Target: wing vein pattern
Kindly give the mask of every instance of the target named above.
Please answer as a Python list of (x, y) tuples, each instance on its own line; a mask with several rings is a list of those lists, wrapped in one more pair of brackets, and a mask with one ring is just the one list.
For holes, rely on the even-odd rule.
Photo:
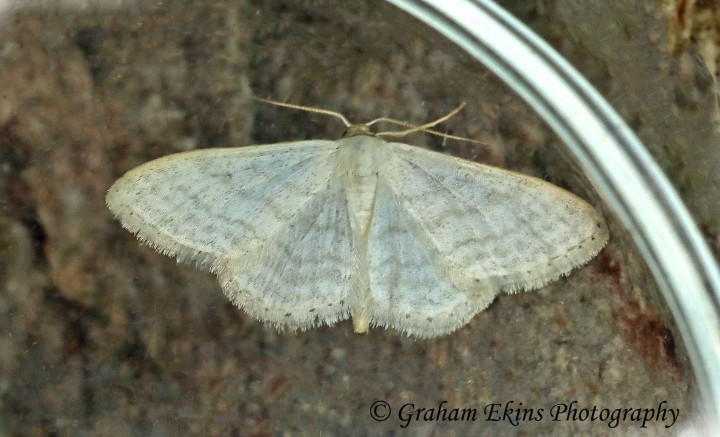
[(377, 206), (369, 238), (369, 270), (374, 307), (372, 320), (375, 324), (394, 327), (416, 336), (435, 336), (457, 329), (489, 304), (500, 291), (512, 292), (540, 287), (590, 259), (601, 249), (607, 239), (607, 231), (601, 218), (594, 209), (574, 195), (536, 178), (477, 164), (399, 143), (388, 143), (387, 159), (380, 173)]

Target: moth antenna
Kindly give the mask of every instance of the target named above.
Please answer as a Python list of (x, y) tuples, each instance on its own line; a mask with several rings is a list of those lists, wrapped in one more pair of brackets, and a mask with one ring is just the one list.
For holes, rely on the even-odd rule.
[(250, 96), (254, 99), (265, 103), (288, 108), (323, 114), (333, 116), (340, 119), (344, 123), (346, 127), (350, 127), (352, 125), (346, 117), (342, 114), (338, 112), (323, 109), (312, 107), (288, 103), (281, 102), (277, 101), (254, 96)]
[[(375, 134), (379, 136), (402, 137), (414, 132), (424, 131), (442, 136), (448, 135), (435, 131), (430, 132), (430, 128), (447, 120), (457, 114), (465, 106), (465, 102), (461, 102), (457, 107), (444, 116), (430, 122), (418, 126), (414, 126), (406, 130), (382, 132)], [(380, 121), (386, 121), (402, 125), (406, 123), (395, 120), (384, 118), (378, 118), (366, 124), (369, 126)]]
[[(375, 135), (381, 136), (400, 137), (416, 132), (423, 132), (448, 139), (469, 142), (477, 144), (486, 145), (482, 142), (464, 137), (447, 134), (429, 128), (445, 121), (455, 115), (466, 105), (463, 101), (459, 106), (446, 115), (440, 118), (425, 124), (417, 126), (410, 123), (386, 117), (377, 118), (365, 124), (368, 127), (379, 122), (385, 122), (410, 128), (402, 131), (396, 131), (380, 132)], [(334, 111), (313, 107), (283, 102), (254, 96), (250, 96), (255, 100), (272, 105), (328, 115), (338, 118), (348, 127), (353, 125), (343, 114)]]
[[(458, 136), (445, 133), (430, 129), (423, 129), (420, 131), (447, 139), (462, 141), (483, 145), (488, 145), (481, 141), (470, 139), (466, 137)], [(399, 125), (404, 127), (413, 128), (416, 126), (411, 123), (406, 122), (390, 118), (383, 117), (374, 120), (370, 123), (383, 122)], [(383, 135), (386, 134), (382, 132), (375, 135)]]

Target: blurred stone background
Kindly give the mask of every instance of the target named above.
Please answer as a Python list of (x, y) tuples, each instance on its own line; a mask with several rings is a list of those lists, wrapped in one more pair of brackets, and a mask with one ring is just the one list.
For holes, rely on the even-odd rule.
[[(610, 434), (606, 423), (550, 421), (511, 423), (482, 421), (484, 405), (511, 402), (536, 409), (577, 400), (581, 407), (652, 408), (662, 401), (682, 411), (679, 422), (669, 429), (657, 421), (649, 425), (652, 435), (673, 433), (691, 420), (695, 384), (683, 343), (643, 261), (628, 236), (549, 128), (498, 80), (429, 28), (382, 1), (176, 0), (163, 2), (11, 3), (0, 19), (0, 435), (24, 436), (67, 435), (392, 435), (409, 431), (418, 435)], [(104, 206), (104, 193), (123, 172), (156, 157), (196, 148), (340, 137), (344, 126), (329, 118), (260, 104), (247, 99), (252, 94), (340, 111), (356, 122), (384, 116), (420, 123), (441, 115), (465, 100), (468, 107), (445, 125), (448, 132), (485, 141), (488, 147), (447, 141), (418, 134), (405, 141), (544, 178), (585, 198), (604, 212), (611, 230), (609, 246), (587, 266), (539, 291), (501, 297), (458, 332), (433, 340), (413, 340), (383, 329), (357, 336), (348, 322), (296, 334), (280, 333), (249, 318), (226, 300), (213, 276), (153, 252), (120, 227)], [(717, 13), (705, 2), (570, 2), (506, 0), (501, 3), (558, 49), (598, 88), (639, 135), (683, 197), (716, 254), (720, 245), (720, 161), (717, 129)], [(449, 408), (479, 408), (482, 418), (475, 423), (418, 422), (403, 430), (396, 410), (406, 402), (430, 409), (445, 399)], [(370, 404), (385, 399), (395, 411), (385, 423), (371, 420)], [(641, 432), (637, 422), (623, 422), (617, 431)]]

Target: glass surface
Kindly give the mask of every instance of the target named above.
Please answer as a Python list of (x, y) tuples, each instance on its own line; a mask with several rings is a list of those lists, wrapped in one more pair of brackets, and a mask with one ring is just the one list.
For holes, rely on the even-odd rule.
[[(165, 3), (33, 3), (4, 9), (0, 32), (0, 324), (0, 434), (119, 435), (243, 435), (394, 434), (409, 430), (417, 434), (474, 435), (608, 433), (610, 422), (550, 418), (554, 405), (604, 409), (680, 408), (679, 419), (647, 422), (654, 434), (671, 434), (692, 421), (697, 386), (683, 336), (630, 234), (595, 188), (598, 175), (586, 178), (581, 166), (535, 111), (479, 63), (427, 25), (384, 1), (196, 1)], [(442, 126), (443, 131), (483, 141), (483, 146), (416, 134), (403, 141), (542, 178), (584, 197), (605, 215), (612, 234), (607, 248), (586, 266), (538, 291), (502, 296), (456, 333), (431, 340), (412, 339), (380, 328), (358, 336), (348, 321), (299, 333), (278, 332), (234, 307), (223, 295), (215, 277), (142, 246), (112, 218), (104, 203), (105, 190), (124, 172), (150, 159), (189, 149), (340, 137), (345, 127), (332, 118), (259, 104), (249, 99), (251, 94), (339, 111), (357, 123), (385, 115), (417, 124), (438, 117), (465, 100), (465, 110)], [(509, 2), (505, 5), (570, 57), (622, 114), (676, 179), (689, 178), (675, 162), (683, 139), (712, 162), (711, 97), (700, 70), (677, 71), (663, 48), (663, 14), (594, 5), (595, 10), (569, 6), (546, 9)], [(692, 211), (698, 221), (715, 216), (688, 187)], [(505, 408), (524, 409), (525, 419), (486, 420)], [(477, 409), (477, 420), (451, 420), (452, 409)], [(616, 429), (642, 433), (640, 421), (620, 420)], [(385, 401), (391, 414), (384, 422), (371, 415), (386, 413)], [(652, 74), (654, 95), (646, 87)]]

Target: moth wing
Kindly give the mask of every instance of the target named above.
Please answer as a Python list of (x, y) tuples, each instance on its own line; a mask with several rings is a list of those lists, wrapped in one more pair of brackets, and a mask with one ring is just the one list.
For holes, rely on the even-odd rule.
[(336, 143), (331, 141), (305, 141), (301, 142), (236, 148), (206, 149), (174, 154), (147, 163), (128, 172), (111, 187), (106, 197), (107, 205), (125, 228), (137, 235), (139, 239), (165, 254), (175, 256), (181, 261), (190, 261), (207, 268), (212, 268), (222, 259), (252, 253), (259, 244), (273, 237), (289, 219), (319, 192), (323, 190), (333, 172)]
[(492, 302), (500, 291), (510, 292), (539, 287), (589, 260), (604, 246), (608, 236), (604, 221), (592, 207), (574, 195), (539, 179), (467, 161), (400, 143), (387, 143), (387, 159), (380, 172), (376, 204), (368, 243), (373, 323), (397, 328), (410, 334), (426, 337), (440, 335), (455, 330)]
[(332, 178), (323, 190), (319, 192), (291, 217), (287, 221), (288, 225), (272, 238), (267, 240), (257, 248), (256, 252), (246, 257), (230, 259), (218, 269), (223, 290), (230, 299), (258, 319), (270, 322), (280, 328), (303, 329), (323, 324), (329, 325), (349, 317), (351, 293), (354, 288), (354, 274), (356, 270), (356, 248), (347, 207), (346, 194), (339, 178)]
[(605, 245), (608, 235), (604, 220), (590, 205), (575, 195), (537, 178), (468, 161), (400, 143), (389, 143), (390, 157), (386, 173), (408, 213), (423, 230), (443, 268), (461, 288), (474, 288), (473, 283), (480, 284), (479, 293), (490, 287), (495, 293), (502, 291), (516, 291), (540, 287), (588, 261)]
[(161, 252), (208, 267), (217, 273), (224, 291), (231, 300), (255, 317), (282, 327), (303, 328), (322, 323), (330, 323), (348, 316), (346, 305), (353, 270), (354, 250), (344, 190), (335, 175), (337, 143), (330, 141), (307, 141), (302, 142), (229, 149), (209, 149), (171, 155), (148, 163), (130, 171), (112, 186), (107, 196), (107, 204), (125, 227)]
[(428, 235), (407, 207), (406, 200), (401, 198), (396, 185), (381, 176), (377, 191), (372, 223), (368, 235), (368, 272), (370, 287), (369, 303), (371, 324), (394, 328), (411, 335), (422, 337), (430, 337), (450, 332), (467, 323), (472, 316), (490, 303), (494, 295), (488, 297), (486, 301), (468, 295), (457, 288), (443, 267)]

